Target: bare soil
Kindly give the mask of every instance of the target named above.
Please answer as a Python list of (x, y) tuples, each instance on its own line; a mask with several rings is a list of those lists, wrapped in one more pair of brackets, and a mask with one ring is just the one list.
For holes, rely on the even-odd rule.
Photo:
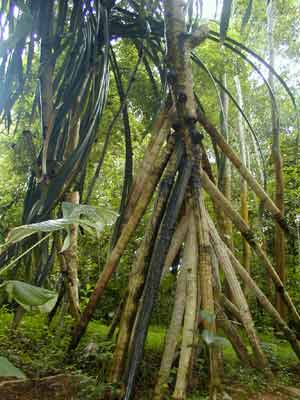
[(5, 379), (0, 380), (0, 400), (75, 400), (74, 393), (76, 393), (76, 386), (78, 386), (75, 381), (74, 377), (68, 376), (63, 374), (44, 378), (31, 380), (11, 380)]
[(300, 400), (300, 390), (299, 388), (283, 386), (275, 389), (261, 392), (257, 393), (249, 393), (247, 389), (241, 385), (237, 385), (230, 388), (229, 393), (232, 400)]
[[(0, 400), (78, 400), (77, 394), (79, 385), (79, 382), (74, 377), (63, 374), (32, 380), (26, 380), (4, 379), (0, 380)], [(277, 390), (254, 394), (247, 393), (247, 389), (241, 386), (237, 386), (228, 391), (232, 400), (300, 400), (300, 389), (289, 387), (283, 387)]]
[(257, 394), (250, 397), (249, 400), (290, 400), (290, 398), (285, 395), (281, 393), (260, 393), (262, 394)]

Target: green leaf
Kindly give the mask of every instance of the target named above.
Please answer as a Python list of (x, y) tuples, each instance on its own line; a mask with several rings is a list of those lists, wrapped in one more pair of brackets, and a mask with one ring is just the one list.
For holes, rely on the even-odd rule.
[(62, 205), (63, 218), (75, 218), (77, 219), (83, 216), (88, 220), (93, 223), (101, 224), (106, 225), (110, 225), (114, 223), (118, 215), (118, 214), (113, 211), (107, 207), (103, 206), (98, 206), (98, 207), (81, 204), (76, 204), (67, 202), (63, 202)]
[(76, 220), (61, 218), (62, 219), (49, 220), (37, 223), (25, 225), (20, 226), (13, 229), (8, 234), (6, 243), (14, 243), (18, 242), (23, 239), (36, 233), (57, 231), (63, 229), (64, 229), (72, 224), (77, 222)]
[(228, 31), (229, 23), (231, 15), (232, 5), (232, 0), (224, 0), (223, 2), (223, 6), (221, 15), (220, 30), (220, 35), (221, 43), (223, 43), (226, 37), (227, 31)]
[[(107, 207), (96, 207), (65, 202), (63, 202), (62, 205), (63, 218), (53, 220), (49, 220), (37, 223), (19, 226), (11, 230), (7, 237), (6, 244), (12, 243), (16, 243), (36, 233), (45, 233), (52, 232), (64, 229), (68, 230), (71, 224), (79, 224), (90, 233), (91, 233), (94, 228), (98, 234), (103, 230), (105, 225), (112, 225), (117, 217), (117, 213), (114, 212)], [(69, 247), (69, 242), (68, 233), (63, 248), (65, 250)]]
[(67, 234), (64, 240), (63, 245), (60, 251), (62, 253), (67, 250), (70, 246), (71, 242), (70, 231), (68, 228), (67, 233)]
[(18, 368), (13, 365), (7, 358), (0, 356), (0, 376), (3, 377), (15, 377), (23, 379), (27, 378), (26, 377), (26, 375)]
[(55, 292), (55, 296), (45, 303), (41, 305), (37, 306), (37, 309), (42, 313), (50, 313), (56, 304), (57, 300), (57, 295)]
[(20, 281), (14, 280), (4, 281), (0, 287), (5, 288), (8, 294), (10, 301), (14, 300), (15, 301), (27, 310), (29, 310), (33, 307), (37, 308), (43, 312), (50, 312), (54, 305), (57, 299), (57, 293), (46, 289), (31, 285), (27, 283)]
[(22, 15), (18, 22), (17, 23), (14, 33), (10, 35), (8, 39), (1, 42), (0, 45), (0, 57), (3, 57), (7, 50), (11, 50), (15, 48), (16, 44), (22, 39), (25, 39), (26, 37), (30, 32), (32, 28), (33, 24), (33, 18), (31, 14), (27, 9)]

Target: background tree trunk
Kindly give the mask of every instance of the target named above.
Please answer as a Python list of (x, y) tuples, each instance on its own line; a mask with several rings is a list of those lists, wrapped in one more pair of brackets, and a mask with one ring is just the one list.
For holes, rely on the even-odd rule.
[[(247, 166), (246, 141), (245, 134), (244, 125), (241, 114), (238, 112), (238, 132), (240, 152), (240, 158), (243, 164)], [(240, 197), (241, 201), (241, 215), (245, 222), (249, 224), (248, 199), (248, 189), (246, 180), (242, 177), (240, 178), (241, 186), (241, 193)], [(242, 264), (250, 275), (250, 270), (251, 254), (250, 247), (247, 241), (243, 238), (243, 253)], [(236, 85), (237, 99), (239, 105), (241, 109), (244, 109), (243, 99), (239, 76), (238, 78), (237, 74), (234, 78), (235, 84)], [(247, 298), (248, 296), (248, 289), (249, 288), (245, 287), (245, 292)]]
[[(272, 108), (273, 141), (272, 144), (272, 156), (274, 165), (275, 183), (275, 203), (279, 210), (284, 214), (284, 190), (283, 169), (280, 145), (280, 126), (276, 122), (276, 116)], [(284, 233), (280, 227), (276, 224), (275, 229), (274, 254), (274, 259), (277, 272), (284, 285), (286, 281), (285, 252), (285, 242)], [(267, 20), (269, 63), (274, 69), (275, 59), (273, 41), (274, 11), (275, 11), (274, 0), (269, 0), (267, 7)], [(285, 312), (285, 306), (279, 293), (276, 290), (276, 307), (281, 316), (284, 316)], [(269, 84), (274, 92), (274, 83), (273, 74), (269, 71)]]

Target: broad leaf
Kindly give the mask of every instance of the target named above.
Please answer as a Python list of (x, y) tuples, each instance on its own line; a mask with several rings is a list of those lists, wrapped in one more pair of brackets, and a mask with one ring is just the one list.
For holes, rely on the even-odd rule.
[(7, 358), (0, 356), (0, 377), (14, 377), (24, 379), (26, 378), (26, 375), (18, 368), (13, 365)]
[(6, 244), (19, 242), (23, 239), (36, 233), (46, 233), (66, 229), (67, 231), (67, 236), (62, 249), (65, 250), (69, 247), (69, 227), (73, 224), (79, 224), (91, 234), (95, 229), (98, 234), (104, 229), (105, 225), (109, 225), (113, 224), (117, 216), (118, 215), (107, 207), (96, 207), (65, 202), (63, 202), (62, 205), (63, 218), (53, 220), (49, 220), (37, 223), (19, 226), (11, 230), (7, 237)]
[(57, 293), (46, 289), (31, 285), (27, 283), (20, 281), (13, 280), (9, 280), (4, 282), (0, 287), (4, 287), (8, 294), (10, 302), (13, 300), (29, 311), (33, 307), (39, 308), (38, 309), (43, 312), (50, 312), (54, 305), (57, 299)]
[(96, 207), (82, 204), (75, 204), (67, 202), (63, 202), (62, 205), (63, 218), (75, 218), (77, 219), (83, 216), (88, 220), (93, 223), (101, 223), (104, 225), (110, 225), (114, 223), (117, 217), (117, 213), (114, 212), (107, 207), (101, 206)]
[(7, 237), (7, 243), (14, 243), (18, 242), (23, 239), (36, 233), (44, 232), (44, 233), (56, 231), (63, 229), (78, 221), (64, 218), (59, 219), (45, 221), (38, 223), (23, 225), (15, 228), (10, 231)]

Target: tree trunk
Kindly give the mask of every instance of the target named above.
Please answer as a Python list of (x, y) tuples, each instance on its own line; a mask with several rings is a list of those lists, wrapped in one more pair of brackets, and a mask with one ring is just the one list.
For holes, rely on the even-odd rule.
[(186, 300), (186, 268), (183, 267), (178, 274), (176, 287), (175, 298), (171, 320), (165, 340), (164, 350), (158, 375), (157, 381), (154, 392), (154, 400), (162, 400), (165, 396), (168, 386), (168, 382), (175, 355), (176, 348), (180, 340), (180, 336), (182, 325)]
[[(241, 215), (246, 224), (250, 223), (249, 222), (248, 201), (248, 189), (246, 180), (242, 176), (240, 181), (241, 187), (240, 193), (241, 205)], [(242, 162), (245, 166), (247, 165), (246, 142), (245, 134), (244, 125), (242, 117), (240, 113), (238, 113), (238, 130), (240, 153), (240, 158)], [(243, 238), (243, 253), (242, 264), (250, 275), (250, 268), (251, 254), (250, 247), (247, 241)], [(242, 92), (239, 77), (235, 75), (234, 79), (236, 87), (237, 96), (237, 100), (239, 105), (241, 109), (244, 109)], [(249, 288), (245, 287), (245, 292), (247, 298), (248, 296), (248, 289)]]
[(150, 260), (154, 245), (166, 207), (169, 196), (179, 164), (182, 158), (182, 148), (180, 143), (177, 143), (177, 150), (172, 155), (161, 182), (156, 202), (152, 216), (146, 230), (144, 239), (138, 251), (136, 260), (132, 269), (128, 285), (128, 290), (126, 303), (122, 314), (117, 342), (113, 358), (109, 381), (111, 383), (116, 383), (120, 382), (123, 372), (133, 326), (143, 288), (147, 275)]
[(164, 267), (162, 275), (162, 280), (164, 277), (168, 272), (184, 241), (187, 233), (189, 221), (189, 214), (190, 216), (189, 210), (186, 210), (186, 211), (182, 216), (180, 220), (177, 225), (176, 229), (172, 238), (172, 241), (166, 258)]
[(250, 311), (246, 300), (229, 258), (223, 243), (210, 217), (208, 217), (210, 239), (215, 252), (218, 258), (219, 263), (223, 270), (226, 278), (231, 289), (234, 301), (240, 312), (240, 317), (247, 333), (248, 338), (256, 358), (256, 364), (257, 368), (264, 369), (267, 365), (267, 360), (261, 348), (259, 339), (256, 333)]
[(263, 264), (270, 275), (278, 291), (281, 295), (285, 303), (288, 307), (297, 325), (299, 325), (300, 321), (300, 316), (295, 306), (276, 271), (269, 260), (267, 256), (259, 244), (255, 239), (255, 237), (253, 233), (250, 229), (248, 225), (244, 222), (240, 215), (235, 211), (231, 205), (224, 196), (218, 189), (209, 179), (205, 172), (203, 172), (202, 177), (202, 182), (205, 189), (210, 195), (215, 203), (217, 207), (221, 207), (224, 211), (231, 219), (233, 223), (236, 227), (242, 234), (252, 248), (256, 253), (263, 263)]
[(250, 171), (247, 168), (241, 161), (237, 155), (233, 150), (226, 142), (222, 136), (203, 114), (198, 113), (198, 117), (199, 121), (207, 132), (218, 145), (230, 160), (252, 189), (258, 197), (262, 202), (264, 206), (271, 214), (274, 219), (277, 223), (285, 232), (293, 237), (295, 236), (294, 232), (290, 228), (288, 223), (279, 209), (261, 186), (252, 175)]
[[(224, 153), (222, 153), (219, 158), (218, 173), (218, 186), (221, 191), (227, 199), (231, 202), (231, 165), (229, 161)], [(225, 71), (221, 77), (221, 81), (224, 88), (225, 89), (221, 88), (221, 93), (222, 111), (220, 114), (220, 131), (224, 139), (228, 144), (230, 143), (229, 138), (228, 115), (229, 111), (229, 98), (225, 90), (227, 89), (227, 77)], [(217, 218), (221, 236), (222, 240), (233, 250), (234, 249), (233, 242), (233, 235), (232, 224), (231, 220), (227, 216), (220, 208), (214, 208), (217, 213)], [(230, 289), (227, 285), (226, 281), (224, 290), (228, 298), (231, 299)]]
[(172, 398), (178, 400), (182, 400), (186, 398), (186, 393), (188, 385), (188, 380), (192, 366), (192, 360), (193, 348), (195, 340), (195, 333), (197, 329), (197, 274), (198, 252), (198, 244), (197, 240), (195, 222), (193, 213), (191, 213), (189, 224), (189, 229), (187, 235), (187, 239), (184, 250), (183, 265), (186, 275), (186, 300), (185, 313), (182, 337), (181, 350), (175, 388)]
[(70, 349), (75, 349), (77, 346), (81, 337), (85, 331), (99, 300), (101, 297), (111, 277), (118, 265), (119, 260), (123, 253), (128, 243), (131, 236), (135, 230), (152, 196), (156, 186), (160, 178), (172, 152), (174, 147), (174, 142), (172, 139), (165, 150), (163, 150), (161, 155), (156, 159), (152, 168), (152, 173), (145, 182), (144, 189), (135, 207), (128, 220), (124, 225), (120, 235), (116, 244), (109, 256), (105, 266), (97, 282), (88, 304), (82, 314), (81, 319), (74, 329), (70, 345)]
[(248, 273), (240, 264), (231, 251), (227, 249), (232, 265), (239, 275), (244, 282), (244, 283), (248, 285), (249, 289), (252, 290), (259, 302), (272, 317), (275, 321), (277, 325), (283, 332), (289, 342), (290, 342), (293, 349), (298, 358), (300, 359), (300, 349), (297, 340), (296, 336), (281, 316), (255, 282)]
[[(79, 282), (78, 277), (78, 272), (79, 268), (77, 251), (78, 245), (78, 224), (72, 224), (69, 228), (69, 232), (70, 240), (69, 247), (62, 253), (65, 259), (66, 267), (66, 284), (67, 290), (70, 306), (70, 312), (74, 319), (78, 322), (80, 318), (79, 290), (78, 285)], [(65, 193), (65, 200), (75, 205), (79, 203), (79, 192), (77, 191)]]
[(217, 324), (224, 332), (226, 336), (229, 340), (238, 357), (244, 365), (251, 366), (252, 364), (251, 359), (246, 346), (244, 344), (236, 328), (233, 323), (229, 320), (227, 316), (223, 310), (219, 305)]
[[(69, 240), (70, 238), (69, 246), (63, 253), (65, 259), (67, 271), (67, 280), (66, 284), (71, 313), (76, 322), (78, 322), (80, 318), (79, 289), (78, 270), (79, 272), (78, 253), (77, 255), (78, 247), (78, 224), (72, 224), (69, 228)], [(76, 149), (79, 142), (80, 128), (81, 124), (80, 115), (80, 110), (81, 96), (85, 89), (88, 81), (86, 80), (81, 93), (76, 99), (73, 109), (70, 113), (69, 120), (68, 139), (64, 158), (67, 159)], [(69, 202), (76, 206), (80, 203), (80, 196), (75, 187), (74, 183), (66, 194), (65, 192), (65, 201)]]
[(172, 190), (161, 226), (158, 234), (155, 243), (143, 292), (143, 296), (140, 304), (131, 339), (130, 347), (128, 353), (129, 356), (124, 376), (125, 385), (126, 387), (125, 400), (130, 400), (136, 376), (137, 371), (143, 355), (145, 341), (149, 325), (151, 313), (161, 280), (161, 276), (165, 260), (175, 228), (176, 223), (183, 203), (186, 191), (191, 175), (192, 164), (188, 160), (183, 159), (179, 169), (177, 179)]
[[(218, 186), (221, 191), (228, 200), (231, 201), (231, 165), (225, 154), (221, 154), (219, 168)], [(222, 240), (227, 243), (230, 248), (233, 249), (232, 232), (232, 223), (230, 219), (222, 212), (222, 210), (218, 209), (218, 223), (219, 223)], [(229, 143), (228, 114), (229, 110), (229, 100), (228, 96), (225, 91), (226, 90), (221, 90), (222, 110), (223, 111), (220, 115), (220, 129), (221, 133), (227, 143)], [(227, 89), (227, 80), (226, 73), (223, 73), (221, 78), (224, 88)]]
[[(284, 192), (283, 169), (280, 145), (280, 128), (279, 123), (276, 121), (277, 117), (272, 107), (272, 121), (273, 131), (272, 154), (275, 176), (275, 204), (284, 216)], [(280, 227), (276, 225), (275, 230), (274, 256), (276, 271), (284, 285), (286, 281), (285, 250), (285, 242), (284, 233)], [(273, 41), (274, 7), (273, 0), (269, 0), (267, 7), (267, 21), (268, 39), (269, 63), (273, 69), (274, 67), (275, 61)], [(276, 307), (281, 316), (284, 317), (285, 311), (285, 306), (281, 294), (276, 290)], [(269, 71), (269, 85), (274, 92), (274, 86), (273, 75), (271, 71)]]
[[(200, 282), (201, 304), (201, 310), (208, 312), (211, 316), (215, 316), (215, 312), (213, 290), (212, 263), (211, 260), (211, 247), (209, 235), (209, 229), (207, 215), (203, 200), (203, 192), (200, 201), (200, 218), (196, 221), (199, 225), (198, 229), (199, 251), (199, 266)], [(219, 365), (219, 349), (213, 344), (208, 346), (210, 363), (210, 399), (215, 400), (217, 397), (218, 390), (220, 386)], [(215, 317), (210, 320), (204, 318), (203, 323), (204, 328), (214, 336), (216, 335), (216, 326)]]

